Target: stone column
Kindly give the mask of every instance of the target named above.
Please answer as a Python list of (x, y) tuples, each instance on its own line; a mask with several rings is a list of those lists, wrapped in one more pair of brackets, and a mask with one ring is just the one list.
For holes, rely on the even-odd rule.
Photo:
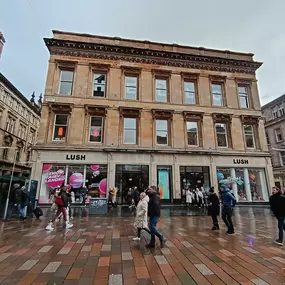
[[(238, 196), (238, 192), (237, 183), (235, 182), (232, 183), (232, 188), (234, 195), (238, 202), (239, 199)], [(236, 181), (236, 177), (235, 168), (231, 168), (230, 170), (231, 174), (231, 178), (235, 181)]]
[(268, 196), (268, 190), (264, 171), (260, 170), (257, 175), (258, 176), (257, 179), (259, 182), (261, 188), (262, 198), (265, 200), (263, 201), (268, 201), (269, 197)]
[(248, 202), (252, 202), (252, 196), (251, 194), (250, 183), (248, 169), (246, 168), (244, 168), (244, 186), (245, 184), (246, 197)]

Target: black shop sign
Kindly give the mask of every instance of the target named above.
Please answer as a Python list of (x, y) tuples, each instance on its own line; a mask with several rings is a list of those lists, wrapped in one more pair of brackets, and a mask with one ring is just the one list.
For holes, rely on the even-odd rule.
[(245, 165), (249, 164), (249, 161), (246, 159), (233, 159), (233, 164)]

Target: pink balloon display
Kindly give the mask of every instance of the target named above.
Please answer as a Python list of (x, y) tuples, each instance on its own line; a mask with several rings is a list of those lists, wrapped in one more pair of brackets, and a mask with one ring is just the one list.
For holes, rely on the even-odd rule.
[(83, 175), (80, 173), (73, 173), (69, 178), (69, 184), (74, 188), (80, 188), (82, 186), (83, 182)]
[(52, 167), (52, 164), (43, 164), (42, 172), (44, 173), (49, 171)]
[(106, 194), (107, 184), (107, 179), (105, 178), (106, 179), (102, 179), (99, 183), (99, 189), (101, 193)]
[(90, 169), (94, 171), (96, 171), (101, 167), (98, 165), (90, 165)]

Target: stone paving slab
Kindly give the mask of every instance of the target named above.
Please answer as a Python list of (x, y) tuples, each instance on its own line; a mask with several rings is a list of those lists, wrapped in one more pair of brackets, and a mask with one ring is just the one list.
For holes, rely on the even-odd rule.
[(150, 238), (147, 232), (143, 232), (141, 242), (132, 242), (134, 216), (126, 217), (102, 217), (90, 216), (73, 218), (74, 225), (72, 229), (66, 230), (61, 222), (57, 224), (54, 231), (45, 231), (45, 227), (51, 216), (46, 216), (40, 221), (27, 220), (23, 222), (8, 221), (2, 224), (0, 235), (0, 284), (36, 285), (83, 284), (117, 285), (156, 284), (170, 285), (181, 284), (190, 285), (194, 284), (205, 285), (209, 284), (278, 285), (285, 284), (285, 250), (272, 243), (277, 234), (277, 226), (276, 219), (266, 210), (244, 209), (240, 212), (237, 207), (234, 219), (237, 235), (227, 236), (225, 227), (220, 220), (220, 231), (211, 231), (211, 218), (204, 216), (162, 216), (158, 226), (167, 239), (166, 248), (160, 249), (158, 240), (154, 249), (144, 248)]

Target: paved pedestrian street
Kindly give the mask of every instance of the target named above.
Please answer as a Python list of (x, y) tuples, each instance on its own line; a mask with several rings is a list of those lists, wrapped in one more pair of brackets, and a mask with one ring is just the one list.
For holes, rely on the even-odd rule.
[(133, 216), (120, 217), (110, 216), (103, 217), (89, 216), (82, 217), (78, 216), (74, 218), (74, 228), (66, 231), (60, 222), (54, 231), (50, 232), (46, 231), (45, 227), (48, 221), (48, 216), (39, 221), (32, 219), (23, 222), (18, 221), (0, 222), (1, 235), (0, 244), (0, 284), (34, 285), (55, 284), (109, 285), (160, 284), (199, 284), (203, 285), (212, 284), (254, 284), (258, 285), (271, 284), (285, 284), (285, 248), (273, 244), (272, 240), (276, 238), (277, 234), (275, 218), (271, 216), (268, 209), (260, 209), (239, 207), (235, 209), (234, 221), (236, 226), (236, 233), (233, 237), (225, 235), (226, 229), (220, 220), (221, 229), (218, 233), (211, 231), (211, 218), (206, 216), (192, 216), (163, 215), (159, 227), (167, 239), (167, 247), (160, 249), (158, 243), (155, 249), (146, 249), (145, 245), (149, 238), (148, 233), (143, 233), (143, 238), (140, 243), (131, 241), (134, 234), (132, 226)]

